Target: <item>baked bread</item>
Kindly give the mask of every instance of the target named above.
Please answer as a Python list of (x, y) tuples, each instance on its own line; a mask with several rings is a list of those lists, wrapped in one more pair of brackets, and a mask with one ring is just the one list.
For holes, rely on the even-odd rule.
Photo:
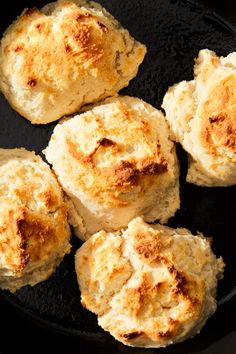
[(146, 47), (132, 38), (110, 14), (97, 3), (83, 0), (60, 0), (49, 4), (40, 10), (35, 8), (24, 10), (22, 14), (6, 31), (1, 42), (0, 53), (0, 88), (12, 107), (23, 116), (35, 124), (45, 124), (56, 120), (65, 115), (71, 114), (79, 110), (81, 106), (115, 95), (119, 90), (128, 85), (129, 81), (136, 76), (138, 69), (144, 58), (146, 51)]
[(78, 237), (85, 240), (94, 233), (102, 229), (109, 231), (117, 230), (126, 226), (136, 216), (143, 215), (145, 220), (151, 222), (157, 219), (165, 223), (175, 212), (179, 207), (179, 197), (178, 164), (174, 144), (170, 141), (168, 128), (162, 113), (140, 99), (125, 96), (112, 98), (84, 113), (67, 120), (56, 126), (45, 153), (47, 159), (52, 166), (64, 190), (71, 201), (70, 220)]
[(197, 334), (208, 319), (216, 310), (216, 303), (215, 299), (217, 283), (217, 278), (222, 275), (224, 265), (221, 257), (218, 261), (211, 250), (208, 240), (201, 236), (194, 236), (186, 229), (173, 229), (159, 225), (148, 225), (139, 217), (130, 222), (127, 229), (114, 233), (108, 233), (101, 231), (90, 238), (76, 253), (75, 264), (78, 281), (81, 292), (81, 302), (84, 307), (98, 315), (98, 322), (101, 327), (117, 339), (126, 345), (143, 347), (164, 347), (170, 344), (182, 341)]
[(0, 203), (1, 207), (0, 212), (0, 289), (8, 289), (13, 292), (25, 285), (33, 285), (46, 279), (50, 276), (65, 255), (70, 249), (69, 238), (70, 240), (70, 230), (67, 221), (67, 206), (64, 201), (62, 191), (48, 165), (38, 156), (24, 149), (0, 149)]
[(184, 81), (170, 88), (164, 98), (162, 106), (166, 113), (166, 117), (170, 126), (174, 140), (181, 143), (183, 147), (189, 154), (189, 164), (187, 177), (187, 181), (202, 186), (230, 186), (236, 184), (236, 107), (235, 103), (236, 99), (236, 53), (232, 53), (225, 57), (219, 57), (212, 51), (206, 49), (200, 51), (194, 67), (194, 80), (190, 81)]

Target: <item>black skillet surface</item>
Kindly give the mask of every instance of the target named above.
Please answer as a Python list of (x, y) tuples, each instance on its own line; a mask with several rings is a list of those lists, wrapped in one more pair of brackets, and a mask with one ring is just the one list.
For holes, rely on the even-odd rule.
[[(191, 0), (99, 0), (130, 32), (134, 37), (147, 45), (148, 53), (138, 75), (122, 93), (139, 97), (159, 108), (168, 86), (176, 82), (192, 79), (193, 60), (201, 48), (214, 49), (220, 56), (236, 50), (236, 29), (217, 15), (202, 8)], [(236, 212), (236, 187), (226, 188), (203, 188), (185, 183), (186, 165), (186, 156), (179, 146), (178, 153), (181, 163), (181, 208), (170, 221), (168, 225), (188, 227), (192, 232), (200, 231), (209, 236), (214, 236), (213, 249), (217, 255), (223, 255), (226, 264), (225, 277), (219, 284), (218, 293), (218, 309), (199, 335), (192, 339), (180, 344), (164, 349), (144, 351), (150, 353), (182, 354), (187, 353), (220, 354), (236, 354), (236, 348), (232, 343), (232, 336), (236, 335), (236, 324), (233, 319), (236, 308), (236, 261), (234, 245), (236, 234), (235, 218)], [(54, 275), (46, 281), (32, 288), (26, 286), (13, 296), (4, 291), (4, 297), (21, 312), (43, 326), (59, 332), (92, 341), (104, 349), (109, 347), (109, 353), (144, 353), (143, 349), (127, 348), (115, 341), (98, 327), (95, 316), (81, 307), (79, 299), (80, 295), (76, 281), (73, 261), (75, 252), (81, 243), (74, 237), (72, 241), (74, 247), (70, 255), (66, 256)], [(47, 144), (55, 124), (44, 126), (33, 126), (10, 108), (4, 98), (0, 95), (0, 147), (11, 148), (23, 146), (28, 149), (40, 152)], [(0, 23), (1, 32), (14, 20), (24, 7), (44, 5), (47, 1), (33, 0), (24, 0), (16, 2), (10, 10), (11, 2), (7, 5), (9, 10)]]

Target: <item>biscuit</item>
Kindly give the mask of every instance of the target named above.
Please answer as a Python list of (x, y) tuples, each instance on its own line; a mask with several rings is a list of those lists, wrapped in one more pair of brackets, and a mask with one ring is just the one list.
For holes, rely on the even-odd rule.
[(202, 236), (194, 236), (186, 229), (172, 229), (168, 227), (159, 225), (148, 225), (139, 217), (130, 222), (127, 229), (115, 233), (99, 232), (86, 241), (76, 253), (75, 264), (78, 282), (81, 292), (81, 302), (84, 307), (98, 315), (98, 324), (118, 340), (129, 346), (150, 347), (164, 347), (170, 344), (182, 341), (198, 333), (208, 318), (216, 311), (216, 300), (215, 300), (217, 281), (222, 275), (224, 265), (221, 257), (217, 260), (212, 252), (208, 240)]
[(42, 161), (40, 157), (24, 149), (0, 149), (0, 203), (1, 207), (0, 214), (0, 288), (9, 290), (13, 292), (25, 285), (34, 285), (48, 278), (52, 273), (65, 255), (70, 249), (69, 238), (70, 240), (70, 231), (67, 219), (67, 215), (68, 207), (64, 201), (62, 191), (48, 165)]
[(34, 124), (45, 124), (56, 120), (63, 116), (77, 112), (83, 105), (101, 100), (106, 97), (115, 95), (119, 90), (128, 85), (130, 80), (136, 76), (138, 69), (144, 58), (146, 51), (146, 47), (131, 37), (111, 15), (97, 3), (83, 0), (60, 0), (47, 5), (40, 10), (35, 8), (24, 10), (20, 17), (9, 27), (2, 38), (0, 50), (0, 89), (15, 110)]
[(140, 99), (125, 96), (112, 98), (84, 113), (64, 121), (56, 126), (45, 153), (47, 159), (52, 166), (63, 188), (70, 200), (70, 221), (73, 226), (78, 237), (84, 240), (94, 233), (102, 229), (106, 231), (114, 231), (126, 226), (134, 217), (143, 215), (146, 221), (151, 222), (157, 219), (165, 223), (175, 212), (179, 207), (179, 170), (174, 144), (170, 141), (167, 124), (162, 113)]
[(195, 61), (194, 72), (194, 80), (190, 81), (183, 81), (171, 87), (165, 95), (162, 106), (166, 113), (166, 117), (169, 123), (173, 139), (182, 144), (183, 148), (188, 152), (189, 158), (187, 181), (202, 186), (230, 186), (236, 184), (236, 108), (235, 104), (236, 96), (236, 53), (232, 53), (225, 57), (219, 57), (212, 51), (206, 49), (200, 51), (198, 57)]

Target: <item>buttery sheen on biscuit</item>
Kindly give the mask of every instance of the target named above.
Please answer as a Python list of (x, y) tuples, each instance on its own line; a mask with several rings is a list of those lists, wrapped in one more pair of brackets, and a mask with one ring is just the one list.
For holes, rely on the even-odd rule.
[(47, 159), (52, 166), (64, 190), (71, 201), (70, 220), (75, 229), (76, 234), (82, 239), (86, 239), (94, 233), (101, 230), (111, 231), (126, 227), (134, 217), (142, 215), (146, 221), (151, 222), (158, 219), (162, 222), (167, 221), (179, 207), (179, 176), (178, 163), (174, 145), (170, 140), (167, 124), (162, 113), (140, 99), (125, 96), (112, 98), (84, 113), (64, 121), (56, 126), (45, 153)]
[(236, 53), (232, 53), (225, 57), (219, 57), (212, 51), (206, 49), (200, 51), (194, 67), (194, 80), (190, 81), (183, 81), (175, 85), (169, 89), (164, 98), (162, 106), (166, 113), (166, 117), (168, 121), (172, 132), (172, 136), (175, 141), (180, 142), (189, 155), (189, 165), (187, 177), (187, 181), (202, 186), (230, 186), (236, 184), (236, 76)]
[(65, 255), (70, 249), (69, 239), (70, 237), (70, 230), (67, 221), (67, 206), (64, 201), (61, 189), (55, 177), (47, 164), (43, 162), (41, 158), (33, 153), (22, 149), (0, 149), (0, 265), (0, 289), (8, 289), (13, 292), (25, 285), (34, 285), (48, 278), (52, 273)]
[(119, 90), (128, 85), (129, 81), (136, 76), (138, 69), (144, 58), (147, 48), (130, 36), (127, 30), (123, 29), (119, 23), (99, 4), (83, 0), (60, 0), (49, 4), (40, 10), (35, 8), (24, 10), (22, 14), (7, 30), (2, 39), (0, 49), (0, 88), (12, 107), (23, 116), (35, 124), (45, 124), (56, 120), (65, 115), (71, 114), (79, 110), (81, 106), (98, 101), (106, 97), (115, 95)]
[(83, 306), (98, 315), (98, 322), (101, 327), (117, 339), (127, 345), (143, 347), (163, 347), (167, 345), (182, 341), (198, 333), (208, 318), (216, 311), (216, 302), (215, 297), (218, 277), (222, 275), (224, 265), (221, 257), (218, 261), (211, 250), (208, 240), (201, 236), (194, 236), (186, 229), (172, 229), (168, 227), (159, 225), (148, 225), (141, 218), (137, 218), (128, 224), (128, 229), (113, 233), (102, 231), (92, 236), (76, 253), (75, 263), (78, 281), (81, 292), (81, 301)]

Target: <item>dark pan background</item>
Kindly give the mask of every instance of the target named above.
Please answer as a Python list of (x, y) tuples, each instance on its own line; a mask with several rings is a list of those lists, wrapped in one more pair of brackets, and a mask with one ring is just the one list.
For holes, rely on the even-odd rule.
[[(184, 226), (190, 228), (192, 232), (201, 231), (214, 238), (213, 248), (217, 255), (222, 255), (227, 265), (224, 280), (219, 283), (218, 298), (219, 308), (198, 336), (185, 342), (165, 349), (150, 350), (128, 348), (115, 341), (107, 334), (97, 327), (95, 316), (81, 307), (79, 300), (79, 293), (73, 269), (73, 256), (80, 243), (74, 237), (72, 241), (74, 246), (72, 254), (67, 256), (55, 274), (47, 281), (32, 288), (27, 287), (17, 292), (16, 296), (11, 296), (6, 292), (0, 293), (0, 354), (21, 352), (28, 353), (46, 353), (51, 352), (67, 354), (80, 353), (89, 353), (166, 354), (236, 354), (236, 259), (235, 250), (236, 227), (235, 223), (236, 213), (236, 188), (202, 188), (184, 183), (186, 168), (186, 155), (178, 146), (178, 154), (181, 161), (181, 209), (170, 222), (171, 226)], [(236, 50), (236, 2), (207, 0), (198, 1), (202, 5), (196, 6), (197, 1), (186, 0), (97, 0), (102, 4), (138, 39), (148, 46), (148, 54), (138, 76), (123, 93), (140, 97), (157, 107), (160, 106), (163, 96), (169, 85), (184, 79), (188, 80), (192, 78), (192, 64), (198, 50), (206, 47), (215, 50), (220, 56)], [(22, 146), (39, 152), (46, 146), (55, 124), (44, 126), (33, 126), (11, 109), (4, 98), (0, 95), (0, 147), (12, 148)], [(40, 0), (6, 0), (0, 12), (0, 29), (1, 33), (16, 17), (24, 7), (39, 6), (47, 2)], [(202, 4), (210, 6), (226, 18), (229, 23), (210, 10), (204, 9)]]

